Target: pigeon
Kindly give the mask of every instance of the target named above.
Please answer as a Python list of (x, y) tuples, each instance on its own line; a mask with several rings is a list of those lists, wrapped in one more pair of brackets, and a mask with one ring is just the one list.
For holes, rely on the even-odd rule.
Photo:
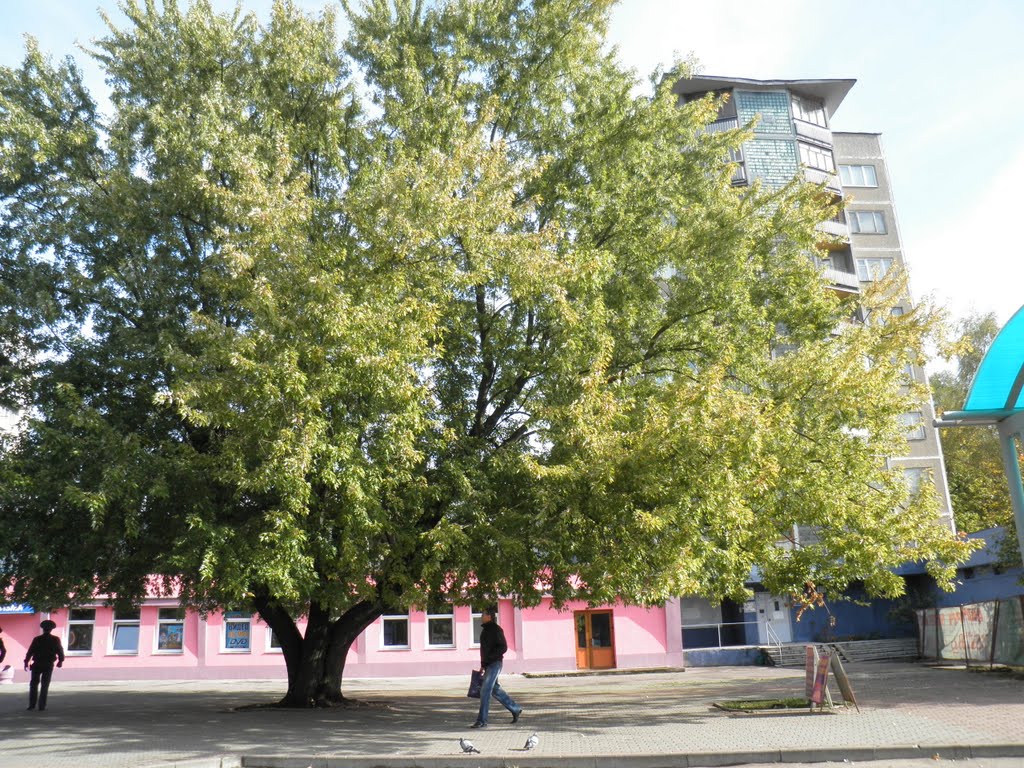
[(535, 732), (530, 735), (522, 749), (526, 751), (534, 749), (539, 743), (539, 738), (536, 732)]
[(480, 750), (476, 748), (472, 742), (464, 738), (460, 738), (459, 743), (461, 748), (464, 753), (480, 753)]

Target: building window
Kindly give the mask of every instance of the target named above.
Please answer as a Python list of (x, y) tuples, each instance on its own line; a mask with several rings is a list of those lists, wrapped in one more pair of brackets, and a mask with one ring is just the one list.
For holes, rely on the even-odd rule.
[(793, 94), (791, 98), (793, 116), (797, 119), (818, 125), (822, 127), (827, 127), (827, 122), (823, 102)]
[(268, 627), (266, 633), (266, 648), (267, 652), (273, 652), (278, 653), (282, 652), (282, 646), (276, 634), (272, 629)]
[(180, 607), (158, 608), (157, 637), (156, 652), (161, 653), (183, 653), (183, 645), (184, 613)]
[(887, 231), (884, 217), (881, 211), (848, 211), (847, 216), (851, 232), (859, 234), (885, 234)]
[(409, 619), (408, 612), (400, 612), (396, 610), (388, 610), (382, 617), (382, 646), (386, 649), (409, 649)]
[(882, 258), (869, 258), (857, 259), (857, 274), (859, 280), (868, 282), (878, 280), (884, 278), (893, 265), (893, 258), (884, 257)]
[(842, 186), (867, 187), (878, 187), (875, 165), (840, 165), (839, 167)]
[(225, 611), (224, 616), (222, 643), (222, 652), (249, 653), (251, 649), (251, 616), (239, 611)]
[(829, 149), (822, 148), (801, 142), (798, 142), (800, 157), (803, 164), (808, 167), (832, 173), (836, 172), (832, 151)]
[(450, 602), (429, 606), (427, 616), (427, 647), (455, 648), (453, 607)]
[(471, 614), (472, 636), (471, 645), (478, 648), (480, 644), (480, 637), (483, 625), (482, 618), (484, 606), (474, 606), (471, 610)]
[(929, 470), (925, 468), (908, 468), (903, 468), (904, 478), (909, 491), (912, 495), (918, 492), (925, 477), (925, 473)]
[(906, 431), (908, 440), (922, 440), (926, 437), (923, 419), (923, 413), (919, 411), (901, 414), (900, 419)]
[(112, 639), (110, 651), (113, 654), (137, 654), (139, 646), (140, 620), (140, 612), (138, 608), (129, 610), (115, 610), (112, 629)]
[(86, 655), (91, 655), (93, 647), (93, 638), (95, 622), (95, 609), (71, 609), (69, 612), (67, 642), (67, 650), (69, 654)]

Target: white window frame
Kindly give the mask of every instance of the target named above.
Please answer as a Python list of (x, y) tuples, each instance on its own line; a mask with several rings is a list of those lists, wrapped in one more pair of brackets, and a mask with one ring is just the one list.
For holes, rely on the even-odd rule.
[[(220, 636), (220, 652), (231, 654), (252, 654), (252, 627), (253, 623), (251, 615), (245, 615), (238, 611), (223, 611)], [(238, 647), (228, 647), (227, 643), (228, 637), (228, 624), (246, 624), (248, 627), (248, 644), (246, 648)]]
[(894, 259), (890, 257), (874, 257), (872, 258), (860, 258), (856, 259), (857, 276), (860, 281), (865, 282), (871, 282), (883, 279), (894, 266)]
[(812, 98), (803, 97), (792, 92), (790, 95), (791, 108), (794, 118), (798, 119), (804, 122), (820, 126), (824, 128), (828, 128), (827, 119), (823, 102)]
[(804, 142), (798, 142), (799, 153), (801, 161), (807, 167), (829, 173), (835, 173), (835, 164), (832, 150), (821, 147)]
[[(450, 603), (445, 604), (449, 612), (445, 613), (436, 611), (437, 605), (433, 609), (429, 609), (426, 614), (425, 631), (425, 647), (431, 649), (452, 649), (456, 647), (455, 622), (454, 606)], [(449, 625), (451, 637), (451, 642), (447, 643), (433, 643), (431, 640), (431, 623), (438, 621), (447, 621)]]
[(861, 210), (857, 211), (847, 210), (848, 223), (852, 234), (877, 234), (882, 235), (887, 234), (887, 227), (884, 215), (882, 211), (874, 210)]
[[(410, 630), (410, 621), (409, 613), (390, 613), (381, 616), (380, 646), (381, 650), (392, 651), (402, 651), (410, 649), (409, 639), (411, 635)], [(385, 639), (386, 635), (385, 630), (385, 625), (389, 622), (398, 622), (404, 621), (406, 628), (406, 644), (402, 645), (394, 644), (386, 644)]]
[[(92, 656), (96, 640), (95, 625), (96, 608), (69, 608), (67, 625), (65, 629), (64, 644), (67, 649), (66, 655), (73, 656)], [(87, 626), (91, 626), (90, 637), (90, 648), (87, 650), (70, 650), (71, 641), (70, 637), (76, 626)], [(92, 611), (92, 619), (76, 619), (71, 617), (74, 611)]]
[[(139, 653), (139, 646), (141, 642), (141, 609), (135, 609), (129, 613), (137, 614), (135, 618), (119, 618), (117, 609), (113, 611), (108, 650), (108, 655), (126, 655), (137, 656)], [(118, 630), (132, 627), (136, 629), (136, 640), (134, 649), (116, 649)]]
[(482, 623), (483, 608), (478, 609), (471, 606), (470, 623), (470, 648), (480, 648), (478, 626), (482, 632), (483, 621)]
[(926, 439), (926, 432), (924, 422), (924, 415), (922, 411), (905, 412), (900, 415), (900, 419), (903, 424), (909, 441), (917, 441)]
[(265, 633), (265, 645), (264, 649), (265, 653), (276, 653), (278, 654), (283, 653), (283, 649), (280, 644), (276, 645), (272, 644), (275, 637), (275, 633), (271, 627), (267, 626)]
[[(184, 611), (181, 607), (169, 606), (156, 606), (157, 616), (156, 629), (153, 642), (154, 646), (153, 654), (157, 655), (182, 655), (184, 652), (184, 639), (185, 617)], [(160, 639), (163, 628), (172, 625), (181, 625), (181, 648), (160, 648)], [(176, 616), (166, 618), (161, 615), (166, 611), (173, 611)]]
[(855, 187), (878, 188), (876, 169), (874, 165), (865, 164), (861, 165), (856, 165), (840, 164), (839, 169), (841, 184), (845, 187)]

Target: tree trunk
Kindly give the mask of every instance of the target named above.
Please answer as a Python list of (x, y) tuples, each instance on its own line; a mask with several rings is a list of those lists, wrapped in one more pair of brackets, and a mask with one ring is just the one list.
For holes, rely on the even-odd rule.
[(321, 691), (321, 698), (329, 704), (343, 703), (342, 682), (347, 655), (355, 639), (374, 621), (382, 614), (382, 610), (377, 603), (364, 601), (351, 608), (333, 624), (326, 662), (324, 685)]
[(317, 602), (312, 602), (309, 607), (305, 636), (300, 633), (293, 618), (282, 608), (273, 604), (267, 595), (257, 595), (254, 600), (255, 607), (263, 620), (271, 627), (281, 644), (288, 675), (288, 689), (278, 706), (298, 708), (327, 707), (342, 703), (344, 699), (341, 689), (342, 677), (348, 652), (357, 636), (383, 612), (375, 603), (364, 601), (351, 608), (337, 620), (331, 621), (329, 613)]

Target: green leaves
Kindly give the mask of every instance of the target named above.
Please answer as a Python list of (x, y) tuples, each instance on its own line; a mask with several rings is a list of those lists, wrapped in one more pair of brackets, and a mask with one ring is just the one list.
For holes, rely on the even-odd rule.
[[(269, 20), (213, 13), (208, 4), (125, 3), (129, 23), (96, 44), (113, 90), (113, 114), (102, 124), (71, 67), (53, 68), (32, 49), (22, 72), (0, 71), (2, 204), (22, 226), (2, 229), (4, 323), (14, 331), (2, 390), (7, 402), (35, 408), (26, 432), (4, 448), (0, 517), (5, 575), (31, 601), (87, 592), (96, 579), (119, 596), (139, 596), (150, 572), (173, 578), (196, 605), (238, 605), (253, 600), (300, 615), (315, 604), (336, 617), (357, 603), (408, 605), (451, 591), (459, 601), (494, 598), (656, 602), (678, 594), (740, 595), (753, 564), (775, 591), (799, 591), (807, 578), (832, 589), (858, 578), (882, 594), (896, 587), (888, 568), (910, 557), (956, 558), (965, 550), (934, 525), (927, 497), (911, 499), (901, 477), (880, 459), (900, 446), (899, 416), (915, 396), (900, 374), (933, 325), (927, 313), (857, 326), (844, 323), (853, 309), (827, 289), (809, 256), (821, 239), (814, 226), (832, 212), (815, 187), (734, 190), (724, 158), (743, 136), (705, 133), (711, 102), (677, 107), (669, 78), (648, 93), (603, 50), (608, 3), (587, 0), (417, 3), (378, 1), (348, 12), (350, 35), (339, 52), (334, 16), (306, 17), (289, 2), (276, 2)], [(796, 525), (817, 531), (817, 540), (780, 548)], [(61, 539), (71, 526), (89, 543), (71, 558)], [(70, 558), (65, 576), (54, 578), (51, 557)], [(40, 541), (16, 518), (54, 533)], [(892, 300), (886, 292), (865, 298), (869, 308)]]

